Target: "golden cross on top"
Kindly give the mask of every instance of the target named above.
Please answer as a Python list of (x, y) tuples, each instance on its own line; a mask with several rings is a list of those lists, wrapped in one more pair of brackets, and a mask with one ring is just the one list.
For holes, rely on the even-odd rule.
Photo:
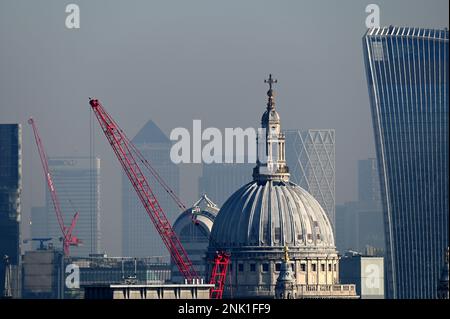
[(269, 78), (264, 80), (264, 83), (268, 83), (269, 84), (269, 88), (270, 90), (272, 89), (272, 85), (276, 83), (277, 83), (277, 79), (273, 79), (272, 76), (272, 74), (269, 74)]

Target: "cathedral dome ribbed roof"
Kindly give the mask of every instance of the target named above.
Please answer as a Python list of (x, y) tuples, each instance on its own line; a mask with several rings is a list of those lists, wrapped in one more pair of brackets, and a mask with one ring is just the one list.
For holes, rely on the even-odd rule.
[(221, 248), (241, 246), (295, 246), (308, 248), (319, 247), (335, 248), (332, 226), (326, 214), (321, 206), (313, 196), (297, 185), (291, 182), (275, 181), (268, 180), (263, 182), (254, 181), (245, 185), (238, 190), (226, 201), (216, 217), (212, 230), (211, 237)]

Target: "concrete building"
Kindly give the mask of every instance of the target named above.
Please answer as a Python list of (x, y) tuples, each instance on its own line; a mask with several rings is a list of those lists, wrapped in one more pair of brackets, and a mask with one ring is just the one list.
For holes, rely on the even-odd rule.
[(47, 249), (31, 251), (26, 251), (23, 257), (22, 272), (22, 298), (27, 299), (64, 299), (64, 283), (65, 279), (64, 268), (64, 258), (62, 250), (50, 248)]
[[(164, 256), (169, 263), (169, 254), (161, 238), (144, 208), (130, 182), (127, 176), (123, 172), (122, 183), (122, 224), (123, 230), (122, 243), (123, 255), (130, 257)], [(170, 154), (171, 142), (161, 130), (150, 119), (132, 140), (134, 144), (152, 166), (177, 195), (179, 192), (179, 168), (170, 160)], [(169, 195), (155, 180), (149, 172), (143, 171), (151, 185), (156, 185), (152, 189), (167, 217), (170, 222), (173, 222), (179, 214), (180, 210)]]
[(65, 257), (65, 265), (76, 265), (79, 272), (79, 287), (75, 287), (70, 289), (66, 287), (65, 292), (65, 298), (78, 299), (84, 298), (84, 287), (91, 286), (102, 286), (127, 284), (152, 285), (163, 284), (170, 281), (171, 275), (171, 266), (160, 258), (156, 257), (139, 258), (121, 257), (110, 257), (100, 254), (96, 256), (84, 257)]
[(207, 194), (214, 199), (218, 206), (220, 207), (225, 201), (237, 188), (245, 183), (248, 179), (248, 173), (254, 166), (254, 164), (248, 163), (214, 163), (210, 164), (202, 164), (202, 175), (199, 179), (199, 197), (203, 194)]
[[(206, 274), (206, 253), (208, 246), (210, 234), (214, 220), (220, 208), (204, 193), (199, 200), (190, 208), (179, 215), (174, 224), (173, 227), (189, 257), (193, 264), (194, 268), (202, 278), (207, 278), (209, 274)], [(177, 266), (172, 259), (172, 282), (177, 283), (184, 281), (184, 277), (179, 271)]]
[[(53, 178), (53, 182), (58, 193), (61, 209), (65, 223), (68, 225), (72, 219), (75, 211), (79, 211), (79, 216), (78, 221), (74, 230), (74, 234), (82, 241), (82, 245), (75, 247), (71, 247), (70, 251), (72, 256), (87, 256), (91, 254), (100, 252), (100, 162), (100, 158), (78, 157), (51, 157), (49, 160), (49, 168)], [(58, 240), (62, 235), (55, 213), (52, 200), (46, 184), (45, 183), (46, 195), (46, 216), (42, 215), (39, 209), (35, 208), (31, 228), (32, 234), (47, 234), (43, 237), (52, 237), (56, 246)]]
[(363, 299), (385, 299), (384, 288), (384, 261), (383, 257), (362, 256), (362, 255), (356, 253), (348, 252), (340, 259), (340, 277), (341, 283), (354, 284), (356, 285), (356, 293)]
[[(20, 286), (19, 282), (20, 274), (19, 268), (20, 258), (20, 232), (21, 210), (22, 172), (22, 132), (20, 124), (0, 124), (0, 297), (4, 295), (4, 289), (7, 296), (15, 298), (20, 296)], [(5, 278), (8, 277), (8, 287), (5, 287)]]
[(369, 29), (363, 39), (363, 46), (377, 157), (379, 165), (380, 186), (385, 224), (387, 293), (389, 298), (411, 299), (422, 298), (436, 298), (443, 256), (449, 244), (449, 130), (449, 31), (407, 27), (390, 26), (386, 27)]
[(23, 298), (28, 299), (84, 299), (84, 286), (103, 286), (127, 284), (152, 285), (160, 285), (169, 281), (171, 276), (171, 269), (170, 264), (166, 263), (159, 258), (140, 258), (110, 257), (100, 254), (94, 254), (89, 257), (64, 257), (61, 249), (55, 249), (51, 243), (35, 251), (28, 251), (24, 254), (22, 267), (23, 281)]
[(214, 285), (201, 283), (193, 284), (163, 284), (141, 285), (122, 285), (87, 286), (84, 288), (85, 292), (85, 299), (209, 299), (209, 291)]
[[(257, 137), (258, 153), (257, 164), (253, 171), (253, 180), (241, 187), (224, 203), (213, 224), (208, 252), (208, 261), (213, 259), (218, 247), (230, 253), (232, 257), (224, 293), (224, 298), (276, 298), (276, 288), (282, 265), (286, 261), (285, 252), (287, 247), (294, 280), (295, 298), (357, 298), (354, 285), (339, 285), (339, 260), (335, 245), (332, 225), (326, 213), (317, 200), (305, 190), (289, 180), (290, 175), (285, 156), (285, 137), (281, 130), (280, 116), (276, 110), (272, 84), (276, 82), (270, 76), (267, 82), (269, 86), (267, 108), (261, 119), (261, 125), (265, 132)], [(213, 262), (208, 262), (208, 274)]]
[(335, 133), (334, 129), (309, 129), (307, 130), (284, 130), (286, 141), (286, 160), (289, 164), (291, 180), (309, 193), (318, 201), (325, 211), (334, 228), (335, 222)]

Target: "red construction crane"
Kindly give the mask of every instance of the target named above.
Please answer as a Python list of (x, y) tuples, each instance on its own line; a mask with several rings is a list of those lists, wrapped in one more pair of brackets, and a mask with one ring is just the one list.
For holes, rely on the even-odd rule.
[(104, 133), (136, 192), (147, 213), (157, 230), (179, 269), (186, 279), (190, 281), (199, 278), (193, 266), (193, 265), (171, 225), (163, 211), (139, 166), (133, 154), (133, 148), (132, 144), (120, 128), (106, 111), (97, 99), (91, 99), (90, 104), (95, 114)]
[[(228, 267), (231, 261), (231, 254), (223, 250), (218, 249), (214, 258), (212, 272), (210, 280), (210, 284), (212, 284), (215, 286), (210, 291), (210, 299), (222, 299)], [(192, 221), (202, 232), (208, 239), (211, 244), (216, 248), (220, 247), (211, 236), (200, 226), (197, 216), (201, 211), (199, 207), (194, 207), (192, 211)]]
[(70, 253), (70, 246), (77, 246), (81, 244), (81, 240), (72, 234), (79, 216), (78, 212), (75, 212), (69, 227), (66, 227), (64, 221), (59, 201), (49, 168), (48, 163), (48, 158), (45, 152), (37, 127), (33, 118), (28, 119), (28, 123), (32, 126), (35, 138), (36, 143), (38, 150), (45, 177), (52, 200), (53, 205), (56, 215), (57, 219), (62, 235), (64, 254), (69, 257)]
[(224, 251), (218, 251), (214, 259), (214, 263), (210, 280), (210, 284), (214, 284), (214, 287), (210, 291), (210, 299), (222, 299), (223, 292), (227, 273), (228, 266), (230, 262), (230, 254)]
[[(213, 246), (218, 249), (214, 258), (212, 272), (210, 280), (210, 284), (215, 285), (210, 291), (210, 299), (222, 299), (228, 267), (231, 261), (231, 254), (219, 248), (220, 247), (210, 235), (200, 226), (197, 216), (200, 211), (199, 206), (192, 209), (192, 221), (194, 225), (198, 226), (201, 231)], [(179, 208), (183, 211), (187, 209), (180, 198), (176, 194), (164, 180), (135, 146), (130, 140), (129, 145), (131, 146), (134, 153), (151, 174), (172, 198)]]
[[(99, 122), (101, 128), (134, 188), (146, 211), (161, 237), (177, 266), (180, 271), (188, 281), (199, 278), (188, 255), (185, 250), (158, 202), (157, 199), (149, 185), (146, 178), (138, 164), (137, 159), (141, 161), (144, 165), (169, 194), (173, 198), (180, 208), (185, 209), (187, 208), (142, 155), (128, 138), (118, 125), (102, 106), (98, 99), (90, 99), (90, 104)], [(221, 298), (226, 275), (227, 267), (229, 263), (229, 254), (223, 253), (216, 256), (211, 281), (215, 286), (212, 290), (210, 294), (212, 298)]]

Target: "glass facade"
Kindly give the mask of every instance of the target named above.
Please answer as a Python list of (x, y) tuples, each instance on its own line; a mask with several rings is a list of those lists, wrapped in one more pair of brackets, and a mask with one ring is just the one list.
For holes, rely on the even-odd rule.
[(335, 133), (334, 129), (310, 129), (308, 130), (284, 130), (286, 141), (286, 161), (289, 167), (291, 181), (297, 184), (307, 191), (321, 204), (334, 228), (335, 226)]
[(387, 295), (391, 298), (435, 298), (444, 254), (448, 246), (449, 209), (448, 204), (448, 163), (449, 147), (448, 143), (449, 77), (448, 69), (449, 53), (448, 30), (435, 30), (415, 28), (386, 27), (369, 29), (363, 39), (366, 68), (380, 178), (380, 184), (385, 221)]

